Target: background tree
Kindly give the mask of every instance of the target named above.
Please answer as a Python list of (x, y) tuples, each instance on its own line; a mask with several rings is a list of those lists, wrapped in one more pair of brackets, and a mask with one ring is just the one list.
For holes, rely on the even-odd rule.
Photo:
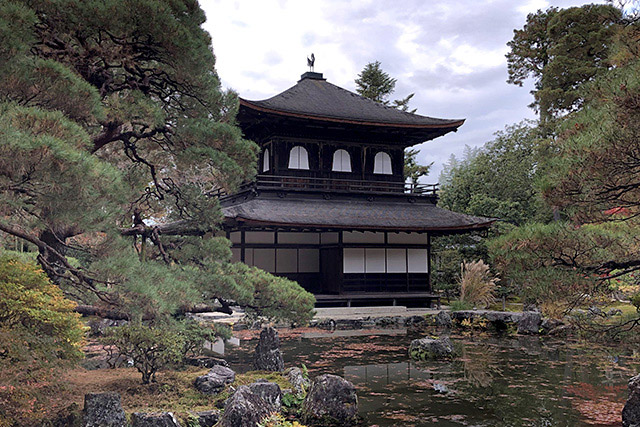
[(551, 212), (543, 205), (536, 186), (536, 177), (540, 170), (540, 158), (545, 155), (546, 145), (539, 135), (538, 129), (530, 123), (524, 122), (506, 127), (504, 131), (496, 132), (494, 140), (477, 149), (467, 148), (464, 158), (459, 160), (454, 157), (446, 164), (440, 177), (441, 188), (439, 204), (448, 209), (473, 215), (499, 218), (516, 225), (520, 225), (537, 218), (547, 218)]
[[(580, 97), (584, 100), (573, 113), (567, 115), (558, 123), (553, 153), (541, 159), (544, 172), (539, 174), (538, 190), (548, 205), (561, 207), (564, 221), (547, 224), (532, 224), (516, 229), (491, 243), (490, 250), (495, 266), (508, 281), (532, 302), (555, 306), (555, 314), (561, 314), (580, 304), (593, 304), (613, 290), (620, 280), (638, 284), (634, 274), (640, 267), (638, 215), (640, 196), (638, 179), (638, 140), (640, 136), (640, 82), (638, 78), (640, 67), (637, 45), (640, 35), (639, 22), (624, 15), (615, 25), (616, 31), (610, 57), (615, 67), (601, 72), (591, 81), (581, 86)], [(640, 322), (635, 316), (624, 321), (622, 326), (633, 327)]]
[[(356, 85), (356, 92), (362, 96), (385, 105), (389, 105), (389, 96), (394, 92), (395, 88), (396, 80), (383, 71), (379, 60), (366, 65), (355, 81)], [(426, 165), (418, 164), (417, 157), (419, 150), (410, 148), (405, 150), (404, 155), (404, 177), (412, 184), (417, 184), (420, 178), (428, 175), (431, 167), (433, 163)], [(404, 112), (415, 113), (417, 109), (409, 110), (409, 103), (415, 94), (411, 93), (406, 97), (392, 102), (393, 107), (397, 108)]]
[(414, 184), (414, 185), (418, 183), (420, 178), (428, 175), (433, 164), (433, 162), (427, 165), (422, 165), (418, 163), (417, 158), (418, 153), (419, 155), (419, 149), (409, 148), (404, 151), (404, 173), (405, 179), (409, 181), (409, 183)]
[(380, 61), (376, 61), (367, 64), (359, 74), (355, 82), (357, 86), (355, 91), (361, 96), (386, 105), (389, 103), (388, 98), (395, 90), (395, 85), (397, 80), (391, 77), (387, 73), (382, 70)]
[(580, 107), (582, 100), (579, 89), (582, 84), (591, 80), (600, 73), (608, 69), (610, 64), (608, 59), (617, 24), (620, 20), (620, 10), (610, 5), (586, 5), (561, 10), (554, 8), (528, 15), (526, 23), (522, 29), (514, 31), (514, 38), (507, 44), (512, 50), (507, 54), (509, 78), (507, 82), (521, 86), (526, 79), (530, 77), (534, 79), (534, 101), (530, 106), (539, 112), (542, 126), (552, 118)]
[[(234, 121), (238, 106), (236, 93), (221, 90), (209, 36), (201, 27), (205, 17), (196, 1), (133, 0), (88, 1), (70, 0), (41, 1), (7, 1), (0, 6), (0, 159), (0, 231), (33, 244), (39, 251), (38, 261), (48, 275), (76, 300), (118, 308), (146, 319), (173, 313), (202, 300), (202, 294), (225, 301), (236, 298), (251, 302), (256, 309), (287, 306), (277, 315), (309, 318), (314, 298), (292, 282), (259, 276), (263, 289), (273, 283), (301, 296), (296, 307), (262, 301), (251, 270), (236, 275), (230, 261), (229, 242), (223, 238), (202, 238), (206, 233), (215, 232), (222, 218), (217, 198), (207, 195), (216, 188), (233, 190), (237, 184), (254, 176), (258, 147), (243, 138)], [(73, 265), (69, 255), (80, 261)]]

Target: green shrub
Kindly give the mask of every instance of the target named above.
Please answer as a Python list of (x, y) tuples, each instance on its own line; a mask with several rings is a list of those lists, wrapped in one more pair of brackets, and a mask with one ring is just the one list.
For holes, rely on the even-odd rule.
[(82, 358), (82, 350), (84, 331), (79, 314), (74, 312), (76, 304), (64, 298), (62, 291), (49, 281), (48, 277), (33, 262), (4, 255), (0, 257), (0, 426), (21, 425), (31, 425), (49, 409), (45, 398), (47, 394), (53, 393), (56, 386), (59, 370)]
[(183, 343), (181, 352), (182, 357), (191, 356), (197, 356), (202, 354), (204, 347), (205, 341), (213, 342), (219, 337), (226, 339), (231, 338), (231, 332), (229, 326), (216, 324), (210, 325), (203, 325), (196, 321), (192, 320), (187, 320), (177, 324), (176, 330)]
[(175, 327), (165, 326), (149, 326), (141, 324), (129, 324), (121, 327), (112, 328), (102, 340), (103, 344), (116, 347), (120, 355), (132, 360), (134, 366), (142, 375), (142, 384), (148, 384), (155, 379), (156, 372), (166, 365), (182, 361), (185, 342)]

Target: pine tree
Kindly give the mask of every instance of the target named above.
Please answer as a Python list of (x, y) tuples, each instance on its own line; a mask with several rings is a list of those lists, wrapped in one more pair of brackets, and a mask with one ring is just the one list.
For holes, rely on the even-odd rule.
[(583, 101), (580, 91), (580, 85), (591, 80), (608, 69), (610, 49), (620, 20), (620, 10), (610, 5), (586, 5), (560, 10), (554, 7), (528, 15), (526, 23), (522, 29), (514, 30), (514, 37), (508, 44), (511, 50), (507, 55), (509, 77), (507, 82), (521, 86), (527, 78), (534, 78), (534, 101), (530, 106), (539, 112), (541, 124), (545, 124), (553, 118), (579, 108)]
[[(149, 318), (201, 301), (203, 293), (212, 298), (231, 299), (257, 307), (283, 306), (279, 301), (260, 301), (252, 277), (260, 277), (261, 283), (288, 287), (302, 296), (297, 307), (288, 306), (273, 316), (305, 318), (313, 307), (313, 297), (296, 285), (251, 270), (241, 271), (230, 263), (229, 242), (223, 238), (202, 238), (206, 233), (215, 232), (222, 220), (218, 200), (207, 194), (217, 188), (231, 190), (254, 175), (258, 146), (244, 139), (234, 120), (238, 107), (237, 94), (222, 89), (216, 72), (210, 37), (201, 27), (206, 17), (196, 1), (136, 0), (39, 0), (4, 2), (0, 7), (0, 164), (0, 232), (26, 240), (38, 248), (38, 261), (49, 276), (78, 301), (104, 304)], [(69, 255), (80, 262), (70, 262)]]

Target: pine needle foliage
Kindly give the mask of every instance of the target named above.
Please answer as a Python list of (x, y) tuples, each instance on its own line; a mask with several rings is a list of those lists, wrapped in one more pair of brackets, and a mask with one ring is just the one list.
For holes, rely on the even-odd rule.
[[(313, 305), (312, 296), (294, 283), (252, 270), (234, 275), (228, 240), (216, 236), (223, 218), (217, 198), (208, 196), (216, 189), (232, 190), (255, 175), (258, 146), (244, 137), (235, 120), (239, 105), (237, 94), (221, 89), (209, 34), (202, 29), (205, 15), (196, 0), (12, 0), (0, 3), (0, 203), (0, 239), (21, 239), (38, 249), (38, 264), (67, 295), (80, 302), (127, 313), (131, 318), (151, 319), (176, 315), (182, 308), (217, 299), (249, 304), (257, 314), (265, 308), (271, 318), (308, 319)], [(299, 294), (304, 302), (292, 307), (286, 300), (276, 304), (273, 297)], [(266, 303), (261, 295), (270, 295)]]

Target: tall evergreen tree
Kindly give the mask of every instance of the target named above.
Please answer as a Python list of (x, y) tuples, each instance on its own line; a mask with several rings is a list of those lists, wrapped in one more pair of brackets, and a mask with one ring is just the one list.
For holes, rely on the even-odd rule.
[(528, 77), (534, 78), (534, 101), (530, 106), (539, 112), (541, 123), (545, 124), (552, 118), (580, 107), (583, 99), (580, 95), (580, 86), (608, 69), (610, 49), (620, 16), (620, 10), (610, 5), (586, 5), (560, 10), (554, 7), (528, 15), (526, 23), (522, 29), (514, 30), (514, 37), (508, 44), (511, 50), (507, 55), (509, 77), (507, 82), (521, 86)]
[[(258, 146), (243, 138), (234, 121), (238, 106), (236, 93), (221, 90), (209, 35), (200, 27), (206, 19), (196, 0), (43, 0), (25, 1), (15, 0), (0, 5), (0, 161), (0, 232), (29, 241), (39, 249), (38, 260), (48, 275), (78, 300), (107, 304), (148, 316), (170, 313), (208, 297), (235, 300), (258, 311), (270, 310), (272, 315), (303, 320), (309, 316), (314, 298), (295, 284), (230, 263), (229, 242), (223, 238), (199, 237), (217, 229), (222, 217), (217, 199), (207, 195), (216, 188), (232, 190), (242, 181), (253, 177)], [(263, 292), (272, 285), (293, 297), (284, 302), (277, 293)], [(80, 263), (71, 263), (68, 256), (73, 255)]]
[(388, 98), (395, 90), (396, 79), (390, 77), (388, 73), (384, 72), (379, 61), (375, 61), (367, 64), (359, 74), (355, 82), (357, 86), (355, 91), (361, 96), (386, 105), (389, 103)]
[[(383, 71), (379, 60), (366, 65), (355, 81), (357, 86), (355, 91), (362, 96), (385, 105), (389, 105), (389, 97), (395, 90), (396, 79), (392, 78), (389, 74)], [(406, 149), (404, 155), (404, 177), (412, 184), (417, 184), (420, 178), (429, 174), (429, 171), (433, 163), (426, 165), (422, 165), (418, 163), (417, 158), (419, 151), (415, 149)], [(406, 97), (402, 99), (393, 101), (392, 106), (406, 112), (415, 113), (417, 109), (409, 110), (409, 103), (415, 94), (411, 93)]]

